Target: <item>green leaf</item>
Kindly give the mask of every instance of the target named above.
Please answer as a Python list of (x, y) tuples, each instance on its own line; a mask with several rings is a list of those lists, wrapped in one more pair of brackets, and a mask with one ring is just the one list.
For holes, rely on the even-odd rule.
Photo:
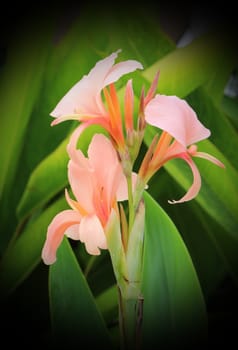
[(103, 319), (97, 308), (94, 298), (85, 279), (69, 244), (65, 237), (57, 253), (57, 261), (50, 268), (49, 288), (50, 292), (50, 303), (52, 319), (53, 335), (57, 346), (61, 346), (74, 349), (76, 345), (84, 344), (84, 347), (91, 348), (93, 345), (107, 349), (112, 348), (110, 337)]
[(143, 279), (142, 284), (144, 301), (143, 332), (145, 348), (166, 348), (173, 345), (174, 347), (178, 344), (182, 347), (202, 344), (205, 338), (207, 325), (205, 305), (198, 278), (189, 254), (181, 237), (174, 224), (157, 203), (153, 200), (151, 196), (145, 192), (146, 220), (144, 256)]
[[(229, 271), (230, 275), (234, 276), (237, 269), (237, 265), (234, 260), (237, 259), (237, 245), (222, 227), (206, 213), (196, 201), (192, 201), (179, 205), (172, 205), (167, 202), (168, 198), (168, 191), (158, 197), (163, 208), (173, 221), (178, 229), (186, 245), (198, 275), (203, 292), (204, 298), (207, 300), (214, 292), (219, 284), (224, 278), (225, 274)], [(171, 183), (169, 198), (176, 193), (177, 185), (176, 183)], [(234, 249), (229, 248), (230, 243), (232, 244)]]
[(222, 100), (222, 104), (221, 107), (228, 117), (235, 127), (238, 128), (238, 97), (234, 97), (224, 96)]
[(28, 224), (19, 237), (9, 247), (6, 251), (2, 259), (0, 267), (0, 295), (3, 297), (14, 291), (14, 290), (23, 280), (27, 278), (32, 271), (41, 261), (41, 252), (46, 237), (47, 227), (54, 216), (60, 211), (68, 207), (64, 198), (58, 200)]
[(49, 44), (52, 34), (52, 28), (48, 25), (47, 30), (38, 30), (39, 22), (32, 29), (34, 32), (34, 41), (32, 41), (32, 32), (28, 33), (21, 31), (18, 40), (8, 47), (7, 63), (4, 68), (0, 86), (1, 116), (1, 149), (4, 149), (0, 156), (1, 169), (0, 176), (0, 193), (2, 198), (2, 192), (6, 182), (13, 178), (14, 173), (22, 145), (24, 134), (30, 115), (41, 85), (44, 70), (47, 56), (49, 49)]
[(176, 95), (180, 97), (185, 97), (186, 95), (205, 83), (208, 83), (219, 71), (223, 63), (219, 58), (224, 51), (228, 49), (230, 53), (232, 49), (229, 45), (227, 49), (227, 46), (229, 41), (218, 34), (220, 34), (217, 29), (203, 35), (185, 47), (178, 48), (171, 52), (155, 63), (141, 74), (150, 82), (158, 71), (160, 71), (160, 75), (158, 88), (158, 92), (170, 95)]
[(99, 294), (95, 300), (99, 309), (107, 323), (109, 324), (118, 319), (118, 288), (115, 284), (113, 286), (107, 289), (100, 294)]

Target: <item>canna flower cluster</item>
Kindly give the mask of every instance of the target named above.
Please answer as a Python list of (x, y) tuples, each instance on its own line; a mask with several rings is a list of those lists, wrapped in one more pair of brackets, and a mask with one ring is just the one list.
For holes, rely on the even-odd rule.
[[(186, 101), (174, 96), (167, 96), (156, 93), (160, 73), (157, 73), (146, 96), (142, 88), (138, 109), (138, 115), (134, 116), (134, 93), (131, 79), (126, 83), (123, 105), (119, 99), (116, 89), (115, 84), (122, 76), (138, 69), (143, 69), (142, 64), (134, 60), (129, 60), (114, 64), (120, 50), (96, 63), (94, 68), (76, 84), (69, 91), (57, 105), (50, 115), (54, 118), (53, 125), (69, 120), (78, 120), (79, 125), (72, 134), (67, 149), (70, 159), (68, 165), (68, 177), (74, 200), (65, 189), (65, 196), (70, 208), (56, 215), (48, 227), (47, 237), (42, 252), (43, 261), (47, 264), (55, 263), (57, 250), (64, 236), (83, 242), (88, 253), (94, 255), (100, 254), (100, 249), (108, 249), (108, 236), (116, 216), (120, 225), (123, 259), (130, 259), (128, 250), (131, 232), (135, 232), (135, 227), (139, 221), (143, 227), (143, 220), (137, 218), (137, 214), (144, 211), (138, 209), (141, 205), (144, 191), (151, 177), (168, 161), (175, 158), (181, 158), (190, 166), (193, 176), (193, 183), (184, 196), (178, 200), (168, 201), (172, 203), (181, 203), (193, 199), (199, 192), (201, 185), (201, 179), (199, 171), (193, 160), (194, 157), (204, 158), (223, 168), (224, 166), (220, 161), (207, 153), (199, 152), (196, 143), (209, 137), (211, 132), (198, 119), (196, 114)], [(77, 147), (77, 142), (82, 132), (89, 126), (94, 124), (101, 125), (109, 135), (95, 134), (89, 146), (87, 158)], [(133, 167), (141, 146), (147, 124), (154, 126), (160, 130), (151, 143), (142, 161), (137, 175), (133, 171)], [(128, 200), (128, 216), (119, 202)]]

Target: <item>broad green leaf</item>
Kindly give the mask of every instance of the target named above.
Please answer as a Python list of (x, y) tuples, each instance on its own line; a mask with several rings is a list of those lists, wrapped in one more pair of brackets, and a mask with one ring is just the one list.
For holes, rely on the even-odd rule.
[(57, 253), (57, 261), (50, 268), (49, 288), (50, 296), (50, 303), (52, 319), (53, 335), (57, 346), (61, 346), (74, 349), (77, 344), (84, 344), (83, 346), (89, 348), (96, 346), (108, 349), (112, 347), (110, 337), (103, 319), (97, 308), (94, 298), (78, 264), (73, 252), (66, 238), (65, 237)]
[(221, 53), (223, 54), (225, 49), (232, 53), (232, 48), (226, 38), (219, 36), (219, 31), (215, 30), (203, 35), (185, 47), (178, 48), (162, 58), (141, 74), (149, 81), (151, 81), (157, 72), (160, 71), (160, 76), (158, 88), (158, 92), (170, 95), (176, 95), (180, 97), (184, 97), (189, 93), (205, 83), (208, 83), (215, 75), (219, 73), (220, 68), (223, 64)]
[(41, 261), (41, 252), (46, 237), (47, 227), (54, 216), (59, 212), (68, 207), (64, 198), (58, 200), (53, 204), (42, 212), (38, 217), (31, 221), (21, 233), (21, 235), (9, 246), (2, 259), (0, 267), (0, 291), (1, 297), (3, 297), (14, 291), (17, 286), (25, 279), (27, 278), (32, 271)]
[(151, 347), (156, 348), (169, 348), (178, 344), (182, 348), (202, 344), (205, 338), (207, 325), (205, 305), (198, 278), (188, 251), (180, 235), (172, 221), (157, 203), (153, 199), (149, 194), (145, 194), (146, 216), (145, 242), (144, 253), (143, 282), (142, 280), (144, 301), (143, 320), (143, 335), (145, 348)]

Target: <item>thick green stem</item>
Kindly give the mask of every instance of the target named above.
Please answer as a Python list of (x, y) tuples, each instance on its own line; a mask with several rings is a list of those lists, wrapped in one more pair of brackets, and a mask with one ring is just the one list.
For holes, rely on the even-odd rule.
[(119, 319), (121, 339), (121, 350), (139, 350), (141, 342), (141, 327), (142, 321), (143, 303), (143, 299), (139, 297), (131, 298), (126, 298), (121, 292), (120, 288), (118, 288), (119, 292)]
[(127, 175), (127, 179), (128, 197), (128, 202), (129, 220), (128, 231), (130, 235), (130, 232), (133, 226), (135, 214), (133, 203), (133, 193), (132, 182), (132, 178), (131, 173), (128, 177)]

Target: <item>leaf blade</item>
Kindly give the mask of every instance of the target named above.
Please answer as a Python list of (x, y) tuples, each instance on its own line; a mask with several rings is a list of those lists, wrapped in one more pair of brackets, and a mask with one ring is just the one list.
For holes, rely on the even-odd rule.
[(111, 343), (110, 338), (102, 317), (97, 308), (94, 298), (84, 277), (68, 242), (65, 237), (62, 243), (58, 250), (56, 263), (50, 266), (49, 289), (50, 287), (50, 302), (52, 318), (52, 325), (56, 343), (61, 346), (64, 344), (73, 349), (77, 343), (86, 344), (90, 347), (97, 344), (109, 349), (111, 348)]
[(143, 327), (143, 331), (145, 344), (149, 344), (157, 347), (166, 346), (178, 343), (187, 345), (194, 342), (204, 341), (203, 337), (206, 333), (206, 324), (207, 326), (205, 305), (197, 276), (188, 252), (175, 226), (165, 213), (153, 199), (147, 194), (145, 195), (146, 211), (146, 221), (144, 263), (143, 274), (144, 312)]

